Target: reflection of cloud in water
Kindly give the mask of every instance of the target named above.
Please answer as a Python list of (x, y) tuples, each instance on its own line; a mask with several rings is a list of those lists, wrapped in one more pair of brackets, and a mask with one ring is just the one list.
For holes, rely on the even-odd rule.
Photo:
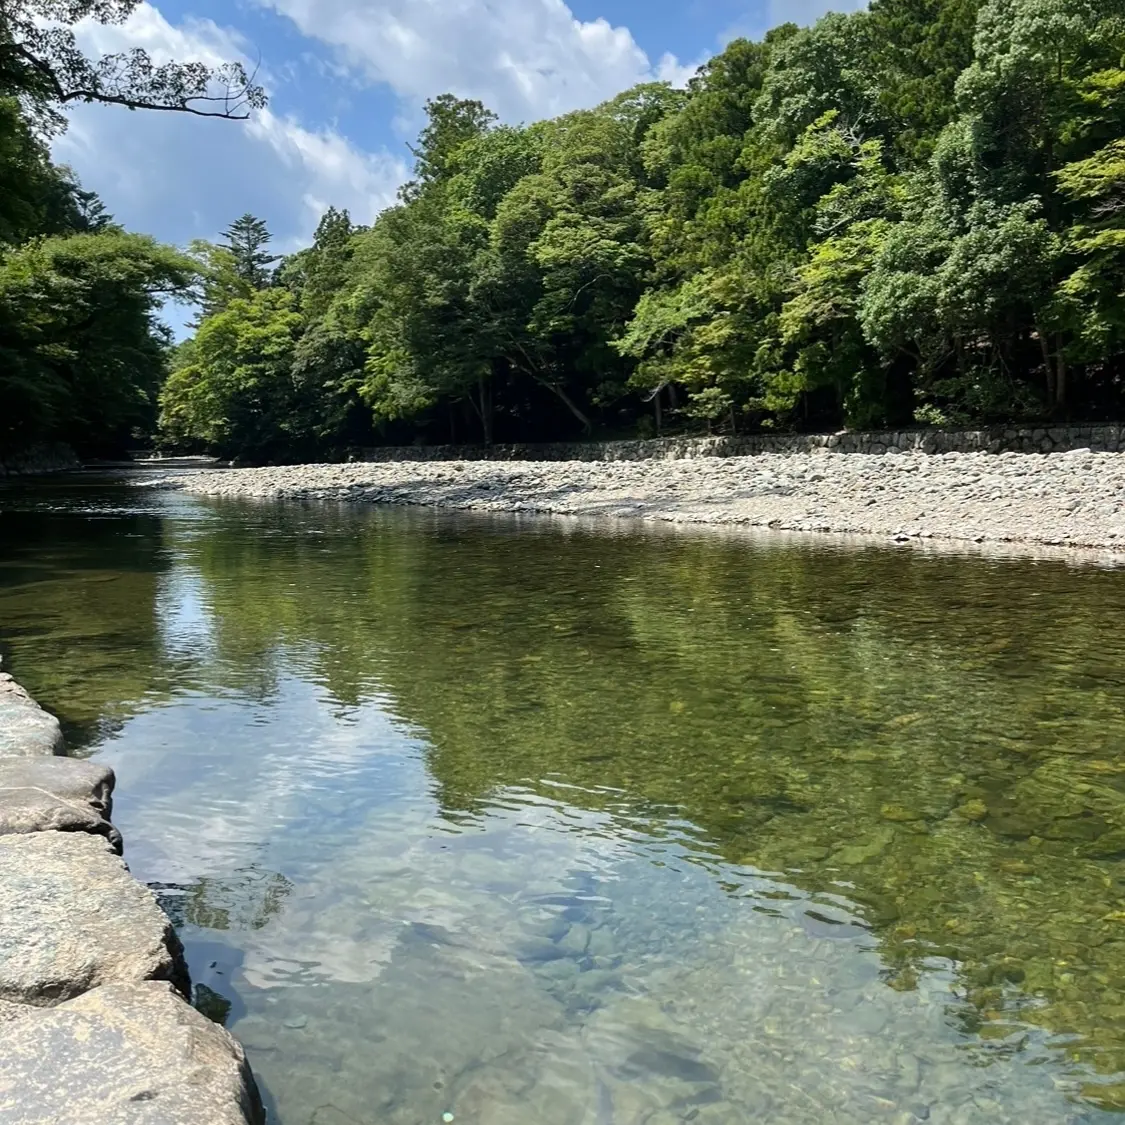
[(156, 594), (156, 618), (166, 659), (189, 657), (204, 664), (215, 658), (214, 619), (207, 605), (205, 581), (198, 571), (181, 564), (158, 578)]
[[(182, 883), (199, 898), (196, 924), (218, 908), (244, 956), (238, 980), (249, 1013), (236, 1026), (268, 1088), (296, 1122), (330, 1106), (355, 1119), (408, 1124), (453, 1109), (465, 1120), (597, 1123), (694, 1120), (702, 1123), (868, 1121), (885, 1112), (909, 1120), (956, 1121), (1067, 1118), (1050, 1069), (974, 1068), (948, 1019), (949, 977), (933, 971), (909, 994), (886, 988), (872, 940), (846, 915), (846, 899), (832, 905), (704, 856), (688, 825), (667, 824), (660, 839), (628, 812), (591, 811), (509, 785), (456, 825), (441, 817), (416, 748), (375, 703), (356, 708), (343, 721), (318, 686), (290, 678), (268, 707), (242, 699), (186, 699), (135, 720), (103, 753), (122, 777), (120, 815), (135, 871), (144, 879)], [(262, 881), (239, 881), (250, 868), (287, 881), (262, 924), (253, 901)], [(972, 1106), (967, 1117), (940, 1113), (952, 1103)]]
[(341, 722), (311, 683), (286, 678), (277, 697), (267, 707), (236, 698), (184, 698), (133, 719), (120, 737), (104, 745), (98, 756), (117, 771), (119, 787), (115, 818), (124, 831), (134, 869), (147, 881), (184, 884), (202, 875), (220, 875), (255, 864), (267, 848), (297, 849), (302, 863), (326, 845), (315, 831), (301, 832), (301, 825), (327, 818), (345, 830), (351, 819), (365, 815), (367, 807), (424, 787), (422, 766), (409, 752), (409, 744), (375, 704), (359, 708), (348, 722)]
[[(259, 988), (293, 979), (356, 983), (376, 981), (403, 942), (457, 950), (459, 958), (484, 964), (512, 959), (512, 918), (529, 913), (544, 920), (555, 914), (554, 906), (530, 907), (538, 896), (548, 898), (559, 889), (558, 872), (582, 871), (586, 880), (613, 881), (617, 861), (626, 854), (625, 846), (607, 836), (577, 834), (576, 828), (607, 820), (595, 814), (549, 807), (543, 802), (486, 822), (464, 836), (438, 831), (413, 808), (382, 808), (363, 825), (337, 839), (332, 866), (305, 879), (287, 903), (278, 924), (247, 940), (246, 978)], [(528, 948), (534, 950), (539, 936), (533, 931)]]

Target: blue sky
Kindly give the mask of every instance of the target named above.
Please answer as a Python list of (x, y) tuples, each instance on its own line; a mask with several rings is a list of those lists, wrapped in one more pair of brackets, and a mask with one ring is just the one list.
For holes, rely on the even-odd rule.
[(246, 124), (91, 106), (76, 107), (68, 132), (55, 143), (55, 158), (72, 166), (86, 186), (98, 190), (117, 219), (129, 227), (181, 246), (193, 238), (215, 238), (232, 219), (249, 210), (267, 220), (280, 252), (306, 244), (321, 212), (330, 204), (347, 207), (357, 221), (368, 222), (390, 202), (409, 170), (407, 143), (416, 135), (425, 99), (446, 91), (482, 99), (509, 121), (527, 121), (596, 103), (636, 82), (659, 76), (681, 84), (698, 64), (736, 34), (756, 35), (786, 19), (809, 23), (827, 9), (854, 10), (863, 0), (550, 0), (162, 0), (141, 4), (124, 26), (79, 25), (79, 42), (91, 54), (143, 45), (156, 60), (200, 58), (214, 65), (235, 58), (260, 67), (259, 77), (270, 93), (270, 106)]

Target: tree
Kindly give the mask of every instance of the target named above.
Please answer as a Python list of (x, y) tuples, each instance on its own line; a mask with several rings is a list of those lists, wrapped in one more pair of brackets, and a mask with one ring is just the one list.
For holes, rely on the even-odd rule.
[(267, 253), (265, 249), (272, 238), (264, 221), (247, 212), (232, 223), (224, 232), (225, 243), (220, 244), (230, 253), (235, 273), (246, 284), (255, 289), (264, 289), (270, 284), (271, 274), (270, 266), (280, 260), (280, 256)]
[(890, 140), (901, 166), (917, 166), (928, 158), (942, 129), (958, 114), (954, 88), (961, 73), (971, 64), (978, 12), (984, 0), (873, 0), (870, 6), (870, 19), (879, 75), (879, 101), (892, 125), (893, 135)]
[(411, 181), (369, 230), (356, 230), (344, 212), (328, 209), (309, 248), (287, 257), (270, 279), (263, 226), (248, 215), (243, 241), (205, 250), (205, 312), (262, 319), (256, 292), (268, 281), (289, 293), (297, 320), (273, 385), (272, 444), (259, 434), (257, 448), (334, 451), (365, 436), (364, 412), (381, 440), (532, 440), (649, 429), (814, 428), (1041, 419), (1076, 412), (1118, 416), (1125, 405), (1125, 268), (1123, 172), (1125, 19), (1120, 0), (873, 0), (864, 11), (826, 16), (808, 29), (786, 23), (756, 43), (736, 39), (698, 71), (685, 92), (648, 82), (596, 107), (525, 127), (503, 126), (483, 104), (447, 94), (428, 102)]
[(451, 171), (451, 162), (458, 149), (467, 142), (489, 131), (499, 119), (478, 100), (462, 99), (447, 93), (426, 102), (427, 123), (420, 133), (418, 145), (410, 150), (415, 159), (415, 179), (403, 189), (403, 199), (413, 198), (428, 186), (448, 178)]
[(156, 314), (164, 299), (186, 297), (194, 281), (194, 262), (147, 237), (111, 230), (37, 240), (0, 257), (0, 397), (4, 402), (0, 447), (17, 449), (39, 439), (67, 440), (81, 452), (102, 452), (125, 444), (133, 427), (147, 428), (153, 422), (156, 394), (164, 375), (167, 332), (156, 323)]
[(59, 130), (66, 125), (59, 108), (74, 102), (114, 104), (133, 109), (147, 109), (240, 119), (265, 104), (265, 92), (249, 78), (240, 63), (228, 63), (214, 69), (198, 62), (154, 64), (146, 51), (139, 49), (88, 59), (77, 46), (72, 26), (85, 18), (105, 24), (121, 24), (140, 6), (140, 0), (5, 0), (0, 7), (0, 95), (15, 95), (34, 110), (44, 128)]
[[(780, 340), (791, 356), (784, 388), (792, 396), (829, 388), (847, 424), (863, 427), (912, 423), (914, 410), (910, 386), (895, 386), (865, 337), (858, 313), (863, 284), (897, 216), (897, 184), (888, 169), (882, 140), (864, 140), (840, 124), (834, 110), (811, 127), (783, 163), (765, 178), (779, 211), (817, 197), (805, 209), (812, 228), (806, 259), (793, 274), (788, 298), (780, 315)], [(774, 388), (773, 406), (784, 406), (780, 385)]]
[(618, 335), (640, 295), (649, 260), (640, 242), (644, 204), (636, 177), (640, 164), (635, 130), (636, 110), (645, 111), (643, 88), (594, 110), (567, 115), (546, 130), (541, 171), (519, 181), (498, 209), (475, 294), (493, 314), (490, 319), (491, 342), (507, 367), (552, 394), (587, 434), (591, 429), (590, 408), (621, 393), (628, 376), (609, 342)]
[(113, 221), (96, 193), (82, 189), (69, 168), (52, 164), (45, 144), (32, 127), (15, 98), (0, 98), (0, 247), (18, 245), (37, 235), (50, 235), (104, 229)]
[(189, 245), (189, 253), (197, 263), (199, 282), (196, 303), (199, 311), (193, 323), (196, 328), (207, 318), (223, 310), (234, 300), (240, 298), (247, 299), (256, 291), (254, 285), (243, 277), (234, 254), (228, 247), (214, 244), (204, 240), (193, 240)]
[(166, 438), (181, 445), (199, 444), (228, 456), (262, 459), (288, 451), (299, 436), (294, 425), (299, 390), (292, 378), (293, 355), (301, 324), (293, 295), (284, 289), (266, 289), (236, 300), (201, 324), (195, 336), (180, 347), (174, 368), (160, 395), (160, 427)]
[(474, 415), (483, 441), (492, 442), (494, 357), (485, 310), (471, 288), (489, 237), (488, 214), (527, 168), (538, 166), (533, 131), (492, 129), (493, 116), (478, 104), (446, 96), (429, 103), (430, 124), (424, 129), (416, 153), (418, 178), (403, 191), (403, 204), (383, 214), (356, 250), (356, 282), (362, 292), (376, 295), (363, 333), (369, 347), (362, 393), (380, 423), (424, 417), (440, 404), (463, 407)]
[(1066, 261), (1071, 270), (1060, 282), (1054, 314), (1054, 324), (1069, 341), (1064, 358), (1090, 367), (1099, 376), (1097, 389), (1101, 397), (1110, 393), (1114, 376), (1120, 378), (1125, 347), (1125, 143), (1119, 136), (1125, 129), (1125, 73), (1119, 68), (1109, 68), (1092, 72), (1077, 90), (1084, 110), (1078, 138), (1096, 144), (1108, 133), (1112, 139), (1091, 153), (1067, 163), (1055, 173), (1055, 180), (1073, 219), (1064, 236)]
[(324, 317), (347, 278), (353, 249), (353, 236), (356, 230), (347, 211), (329, 207), (318, 223), (312, 246), (302, 258), (302, 281), (300, 287), (301, 310), (311, 321)]
[(263, 93), (236, 63), (212, 69), (200, 63), (154, 63), (142, 49), (90, 59), (79, 50), (73, 29), (80, 20), (121, 24), (139, 7), (139, 0), (0, 0), (0, 391), (5, 403), (0, 430), (0, 448), (7, 450), (43, 440), (69, 441), (81, 452), (119, 451), (139, 431), (151, 431), (157, 389), (165, 374), (169, 332), (154, 317), (164, 298), (187, 299), (200, 280), (198, 265), (192, 258), (120, 229), (95, 193), (83, 189), (70, 169), (51, 164), (46, 138), (65, 127), (64, 107), (80, 101), (241, 119), (266, 102)]
[(763, 161), (763, 147), (755, 136), (754, 113), (775, 47), (798, 32), (792, 24), (772, 32), (761, 45), (737, 39), (693, 77), (685, 104), (653, 124), (641, 144), (649, 191), (642, 240), (651, 259), (650, 284), (612, 345), (634, 365), (629, 381), (652, 404), (658, 431), (665, 421), (664, 400), (678, 408), (682, 390), (687, 392), (686, 412), (711, 424), (732, 407), (746, 402), (748, 385), (753, 381), (754, 352), (763, 333), (760, 317), (768, 313), (763, 291), (771, 286), (770, 271), (758, 257), (761, 244), (752, 233), (761, 217), (757, 168)]

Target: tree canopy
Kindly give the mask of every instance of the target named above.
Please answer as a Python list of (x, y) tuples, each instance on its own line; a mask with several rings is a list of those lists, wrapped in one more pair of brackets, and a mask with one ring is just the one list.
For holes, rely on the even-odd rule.
[[(313, 247), (283, 262), (271, 281), (295, 296), (287, 360), (274, 372), (279, 403), (302, 385), (294, 445), (326, 454), (366, 441), (494, 441), (646, 434), (674, 428), (731, 431), (1121, 417), (1125, 362), (1125, 80), (1125, 11), (1120, 0), (873, 0), (866, 11), (776, 28), (759, 43), (738, 39), (700, 69), (685, 91), (645, 84), (595, 108), (524, 126), (501, 125), (485, 105), (446, 95), (429, 102), (412, 181), (370, 228), (343, 227), (331, 211)], [(173, 382), (165, 393), (166, 430), (178, 440), (214, 445), (206, 425), (187, 431), (170, 423), (193, 388)], [(225, 448), (262, 448), (262, 434), (242, 443), (230, 429)], [(191, 379), (222, 378), (226, 356)], [(260, 307), (251, 301), (238, 314), (254, 320)]]
[[(254, 459), (332, 457), (371, 443), (537, 440), (646, 434), (1120, 418), (1125, 404), (1125, 8), (1120, 0), (873, 0), (864, 11), (774, 29), (759, 42), (735, 39), (682, 89), (644, 83), (598, 106), (530, 124), (503, 123), (484, 104), (447, 93), (428, 101), (411, 180), (369, 227), (329, 207), (309, 248), (281, 257), (271, 252), (268, 226), (253, 214), (236, 218), (218, 242), (194, 244), (176, 265), (156, 246), (142, 280), (137, 249), (65, 170), (50, 165), (41, 139), (62, 106), (77, 99), (241, 117), (262, 95), (241, 70), (153, 64), (136, 54), (90, 60), (78, 53), (70, 26), (80, 16), (115, 22), (135, 8), (133, 0), (13, 0), (0, 21), (0, 237), (7, 249), (11, 317), (31, 316), (26, 270), (49, 270), (40, 288), (57, 293), (55, 251), (24, 248), (40, 239), (119, 239), (137, 309), (167, 293), (194, 292), (199, 311), (192, 338), (176, 349), (161, 397), (161, 441)], [(14, 358), (2, 378), (34, 386), (43, 363), (66, 364), (66, 348), (47, 347), (48, 330), (19, 322), (2, 344)], [(45, 389), (35, 415), (48, 430), (60, 416)], [(164, 373), (147, 371), (134, 382), (149, 400)]]
[(264, 104), (264, 95), (237, 63), (213, 69), (197, 62), (155, 64), (142, 49), (90, 59), (78, 48), (72, 25), (86, 18), (105, 24), (122, 23), (138, 6), (140, 0), (5, 0), (0, 6), (0, 402), (0, 456), (41, 441), (65, 441), (83, 453), (117, 453), (155, 429), (158, 395), (167, 373), (170, 338), (157, 313), (165, 300), (195, 297), (201, 272), (198, 260), (118, 226), (95, 193), (82, 189), (71, 170), (51, 163), (46, 140), (65, 126), (64, 108), (75, 101), (239, 119)]
[(140, 5), (142, 0), (5, 0), (0, 7), (0, 92), (14, 94), (39, 113), (41, 122), (60, 129), (65, 123), (59, 108), (74, 102), (114, 104), (129, 108), (182, 112), (203, 116), (242, 118), (265, 104), (264, 91), (249, 78), (241, 64), (234, 62), (215, 68), (196, 62), (155, 64), (145, 50), (139, 48), (90, 59), (78, 47), (72, 26), (87, 18), (102, 24), (123, 24)]

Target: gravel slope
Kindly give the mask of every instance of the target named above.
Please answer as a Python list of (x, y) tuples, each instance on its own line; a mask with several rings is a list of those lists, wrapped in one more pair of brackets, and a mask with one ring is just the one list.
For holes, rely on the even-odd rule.
[(873, 535), (886, 538), (1016, 542), (1125, 550), (1125, 453), (995, 454), (837, 454), (819, 451), (809, 454), (763, 454), (751, 457), (619, 462), (412, 462), (277, 467), (168, 474), (152, 485), (220, 496), (299, 498), (437, 506), (468, 510), (538, 512)]

